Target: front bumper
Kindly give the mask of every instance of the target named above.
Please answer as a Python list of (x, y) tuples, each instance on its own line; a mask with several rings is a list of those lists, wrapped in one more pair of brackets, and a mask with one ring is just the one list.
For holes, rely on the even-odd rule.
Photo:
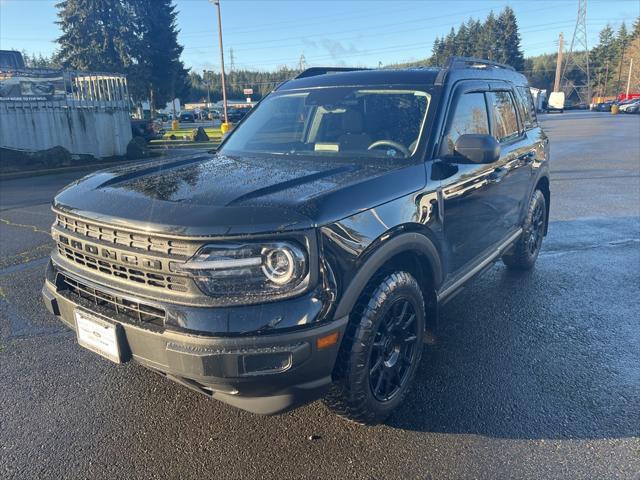
[[(165, 326), (125, 319), (121, 315), (111, 314), (81, 297), (75, 297), (60, 287), (59, 283), (48, 274), (42, 293), (46, 308), (70, 328), (75, 329), (74, 310), (78, 308), (84, 309), (112, 323), (120, 325), (122, 332), (124, 360), (132, 359), (186, 386), (244, 410), (262, 414), (275, 414), (314, 400), (322, 396), (332, 383), (332, 373), (348, 317), (275, 333), (271, 332), (222, 336), (204, 335)], [(319, 350), (316, 340), (337, 333), (338, 342)], [(110, 294), (108, 287), (92, 284), (83, 279), (83, 284)], [(201, 316), (214, 309), (199, 308)], [(51, 264), (48, 273), (56, 269)]]

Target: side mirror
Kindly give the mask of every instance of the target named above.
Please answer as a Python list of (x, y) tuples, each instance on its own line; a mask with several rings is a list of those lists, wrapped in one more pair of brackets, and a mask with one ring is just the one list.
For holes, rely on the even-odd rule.
[(469, 162), (479, 164), (485, 164), (492, 163), (498, 160), (500, 156), (500, 146), (496, 139), (492, 136), (487, 134), (463, 134), (457, 140), (454, 147), (455, 151), (453, 159), (454, 162), (456, 157), (463, 157)]

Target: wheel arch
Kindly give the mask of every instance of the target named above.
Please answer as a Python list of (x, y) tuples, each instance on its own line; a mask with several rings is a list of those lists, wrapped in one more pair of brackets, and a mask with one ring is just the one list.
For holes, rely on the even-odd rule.
[(549, 179), (546, 175), (539, 178), (537, 182), (534, 190), (540, 190), (545, 198), (546, 208), (546, 215), (545, 230), (544, 234), (547, 235), (548, 231), (550, 206), (551, 204), (550, 183)]
[(431, 306), (435, 307), (436, 292), (442, 282), (443, 275), (442, 264), (436, 247), (430, 239), (424, 234), (412, 232), (407, 232), (383, 241), (368, 257), (359, 269), (343, 293), (336, 308), (335, 317), (339, 318), (349, 315), (372, 280), (377, 278), (383, 273), (395, 271), (406, 271), (414, 276), (422, 287), (427, 309)]

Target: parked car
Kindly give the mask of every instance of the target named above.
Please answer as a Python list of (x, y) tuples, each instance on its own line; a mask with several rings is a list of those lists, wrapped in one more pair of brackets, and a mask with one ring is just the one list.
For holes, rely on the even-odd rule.
[(227, 116), (228, 120), (232, 123), (236, 123), (240, 121), (248, 113), (249, 109), (250, 108), (228, 108), (227, 111)]
[(131, 121), (132, 137), (139, 137), (143, 138), (147, 142), (156, 139), (162, 138), (163, 132), (161, 128), (158, 124), (153, 121), (149, 119), (132, 119)]
[(627, 101), (623, 102), (619, 105), (619, 110), (620, 112), (629, 113), (637, 113), (638, 109), (639, 106), (640, 108), (640, 99), (632, 99)]
[(193, 123), (197, 120), (194, 113), (189, 111), (185, 111), (180, 114), (179, 119), (180, 122), (188, 122)]
[[(478, 274), (500, 259), (511, 269), (532, 269), (547, 231), (549, 204), (549, 141), (537, 121), (526, 78), (511, 67), (479, 59), (454, 58), (442, 69), (374, 70), (311, 68), (275, 89), (223, 142), (215, 154), (197, 154), (151, 166), (112, 168), (75, 182), (54, 197), (53, 249), (42, 294), (48, 310), (76, 332), (77, 343), (115, 362), (135, 361), (205, 395), (252, 412), (272, 415), (324, 396), (330, 409), (358, 423), (371, 424), (382, 421), (403, 401), (421, 361), (424, 337), (433, 333), (438, 310)], [(499, 303), (504, 291), (496, 291), (476, 300)]]
[(601, 102), (596, 104), (594, 110), (604, 112), (609, 112), (611, 111), (611, 107), (613, 106), (615, 102), (613, 101), (607, 101), (605, 102)]
[(14, 70), (23, 69), (25, 68), (25, 63), (21, 52), (17, 51), (9, 50), (0, 50), (0, 69)]
[(636, 114), (640, 113), (640, 100), (639, 100), (634, 103), (630, 105), (629, 105), (625, 108), (624, 113), (635, 114)]

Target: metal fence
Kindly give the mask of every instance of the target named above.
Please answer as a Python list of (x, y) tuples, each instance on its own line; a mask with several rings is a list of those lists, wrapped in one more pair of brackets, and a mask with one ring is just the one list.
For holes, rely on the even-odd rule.
[(14, 107), (37, 108), (47, 107), (60, 108), (68, 107), (73, 108), (81, 108), (131, 110), (126, 76), (117, 74), (85, 72), (62, 70), (36, 69), (23, 69), (21, 70), (0, 70), (0, 102)]
[(73, 154), (94, 156), (100, 158), (126, 154), (127, 144), (131, 140), (130, 103), (126, 77), (122, 75), (60, 70), (24, 69), (20, 70), (0, 70), (0, 147), (28, 151), (41, 151), (60, 145)]

